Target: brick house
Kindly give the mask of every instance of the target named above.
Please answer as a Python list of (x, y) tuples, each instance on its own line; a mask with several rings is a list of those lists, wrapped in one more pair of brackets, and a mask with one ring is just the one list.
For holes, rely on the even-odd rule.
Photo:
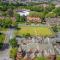
[(35, 17), (27, 16), (27, 22), (37, 22), (37, 23), (41, 22), (41, 19), (39, 17)]

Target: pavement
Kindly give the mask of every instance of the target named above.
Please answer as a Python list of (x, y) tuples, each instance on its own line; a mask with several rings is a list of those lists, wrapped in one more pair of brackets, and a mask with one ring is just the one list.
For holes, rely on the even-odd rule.
[(12, 39), (14, 36), (14, 30), (12, 29), (7, 30), (9, 31), (0, 31), (5, 34), (6, 37), (4, 43), (5, 44), (4, 47), (0, 52), (0, 60), (11, 60), (13, 59), (9, 58), (9, 49), (8, 42), (9, 44), (9, 39)]
[(13, 59), (9, 58), (9, 49), (7, 49), (3, 51), (0, 51), (0, 60), (11, 60)]

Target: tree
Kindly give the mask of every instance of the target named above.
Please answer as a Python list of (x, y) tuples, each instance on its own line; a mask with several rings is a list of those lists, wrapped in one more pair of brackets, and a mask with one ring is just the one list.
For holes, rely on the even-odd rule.
[(9, 41), (10, 45), (12, 48), (17, 47), (18, 43), (17, 45), (17, 41), (14, 37), (14, 39), (12, 39)]
[(25, 22), (26, 21), (26, 17), (24, 16), (20, 16), (18, 13), (16, 16), (16, 21), (19, 22)]
[(26, 16), (21, 16), (21, 20), (19, 21), (24, 22), (26, 21)]
[(0, 50), (3, 46), (4, 40), (4, 34), (0, 33)]
[(12, 20), (9, 18), (5, 18), (5, 20), (4, 18), (2, 22), (3, 24), (4, 29), (5, 28), (9, 28), (12, 24)]
[(8, 13), (4, 12), (3, 11), (2, 16), (6, 17), (8, 15), (6, 14)]
[(10, 18), (3, 18), (5, 19), (0, 19), (0, 26), (5, 28), (9, 28), (11, 26), (12, 22)]
[(44, 11), (48, 13), (52, 11), (54, 8), (55, 10), (55, 4), (50, 4), (52, 3), (48, 4), (48, 6), (44, 8)]
[(26, 38), (31, 37), (30, 33), (28, 33), (23, 36)]
[(0, 19), (0, 27), (3, 27), (3, 19)]
[(42, 23), (45, 22), (45, 12), (41, 12), (40, 15), (41, 21)]
[(13, 27), (17, 27), (16, 24), (17, 24), (15, 20), (14, 22), (10, 17), (5, 18), (7, 17), (2, 18), (4, 19), (0, 19), (0, 27), (7, 28)]
[(60, 16), (60, 7), (56, 7), (58, 8), (55, 8), (52, 12), (56, 13), (57, 16)]
[(5, 5), (1, 5), (0, 8), (1, 11), (6, 11), (7, 10), (7, 6)]
[(14, 13), (12, 8), (11, 8), (9, 9), (8, 10), (8, 15), (11, 17), (13, 17)]
[(19, 49), (16, 48), (11, 48), (10, 53), (10, 58), (11, 58), (15, 60), (17, 54), (17, 50)]
[(16, 14), (16, 22), (19, 22), (20, 20), (20, 15), (18, 14)]
[(30, 10), (34, 11), (41, 12), (44, 10), (43, 6), (31, 6)]
[(52, 27), (53, 30), (56, 34), (58, 31), (57, 25), (56, 25)]
[(51, 18), (56, 17), (56, 13), (52, 12), (49, 12), (48, 15), (47, 13), (45, 17), (47, 18)]

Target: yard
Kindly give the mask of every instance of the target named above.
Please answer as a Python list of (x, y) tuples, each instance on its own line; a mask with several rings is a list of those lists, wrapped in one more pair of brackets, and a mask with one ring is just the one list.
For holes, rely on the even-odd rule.
[(20, 30), (18, 30), (16, 34), (20, 36), (26, 35), (28, 33), (32, 36), (46, 36), (44, 37), (49, 36), (55, 35), (54, 34), (54, 32), (52, 31), (53, 30), (48, 27), (44, 27), (34, 26), (22, 26)]
[(34, 59), (37, 60), (47, 60), (47, 58), (43, 57), (45, 58), (41, 57), (38, 57)]
[(57, 60), (60, 60), (60, 54), (58, 57), (57, 55)]
[[(48, 57), (41, 57), (43, 56), (35, 58), (35, 60), (48, 60)], [(58, 57), (58, 54), (56, 60), (60, 60), (60, 54)]]

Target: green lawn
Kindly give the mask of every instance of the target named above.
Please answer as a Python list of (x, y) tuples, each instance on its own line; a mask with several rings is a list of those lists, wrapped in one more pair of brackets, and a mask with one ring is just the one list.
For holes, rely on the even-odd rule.
[(30, 26), (25, 26), (21, 27), (21, 29), (17, 31), (17, 35), (18, 35), (22, 36), (27, 34), (28, 33), (33, 36), (49, 36), (54, 35), (54, 32), (48, 27), (40, 27), (34, 26), (36, 27), (32, 26), (34, 27)]
[(47, 60), (47, 58), (43, 57), (45, 58), (41, 57), (38, 57), (34, 60)]
[(58, 57), (57, 55), (57, 60), (60, 60), (60, 54)]
[[(42, 58), (44, 57), (38, 57), (34, 60), (48, 60), (48, 58), (46, 57)], [(56, 60), (60, 60), (60, 55), (59, 57), (58, 55)]]

